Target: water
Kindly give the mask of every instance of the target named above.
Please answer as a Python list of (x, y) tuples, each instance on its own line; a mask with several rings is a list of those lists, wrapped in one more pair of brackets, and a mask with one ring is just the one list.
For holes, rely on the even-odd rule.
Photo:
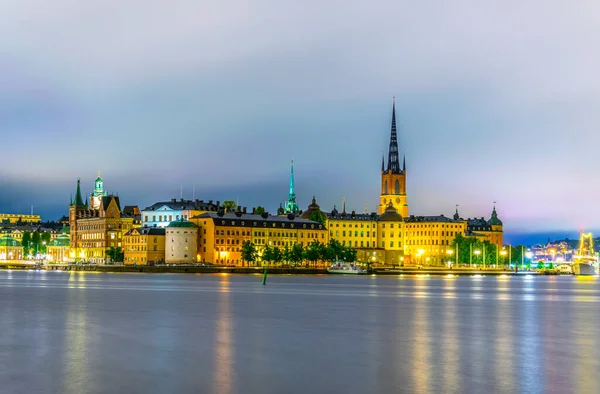
[(596, 278), (554, 277), (387, 277), (270, 276), (266, 286), (261, 286), (262, 276), (139, 274), (114, 274), (0, 271), (0, 392), (9, 393), (362, 393), (600, 393), (599, 366), (600, 280)]

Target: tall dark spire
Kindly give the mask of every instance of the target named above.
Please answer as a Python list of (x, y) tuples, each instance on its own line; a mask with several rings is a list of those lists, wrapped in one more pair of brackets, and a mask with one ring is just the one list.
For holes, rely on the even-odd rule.
[(82, 206), (84, 205), (80, 188), (80, 180), (78, 177), (77, 182), (77, 188), (76, 193), (75, 200), (74, 204), (77, 206)]
[(385, 170), (385, 165), (384, 156), (382, 153), (382, 162), (381, 171), (384, 172)]
[(394, 96), (392, 117), (391, 130), (391, 134), (389, 147), (388, 164), (387, 170), (395, 174), (400, 174), (401, 172), (398, 154), (398, 148), (396, 128), (395, 105), (395, 98)]
[(403, 167), (402, 171), (405, 172), (406, 170), (406, 154), (404, 154), (403, 161)]
[(299, 214), (300, 210), (296, 202), (295, 188), (294, 171), (293, 158), (291, 162), (290, 178), (290, 182), (288, 199), (286, 202), (284, 212), (287, 213)]

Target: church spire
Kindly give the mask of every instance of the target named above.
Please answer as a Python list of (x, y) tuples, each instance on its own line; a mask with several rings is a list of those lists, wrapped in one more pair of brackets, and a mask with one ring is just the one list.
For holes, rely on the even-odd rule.
[(404, 154), (403, 161), (403, 167), (402, 171), (405, 172), (406, 170), (406, 154)]
[(75, 202), (74, 203), (75, 205), (80, 207), (84, 205), (81, 193), (80, 186), (80, 180), (78, 177), (77, 182), (77, 186), (75, 198)]
[(295, 188), (294, 171), (294, 164), (292, 158), (291, 165), (290, 176), (289, 193), (287, 203), (286, 201), (284, 212), (287, 213), (299, 214), (300, 210), (296, 202)]
[(385, 170), (385, 163), (384, 156), (382, 153), (382, 158), (381, 171), (384, 172)]
[(456, 205), (456, 211), (453, 217), (454, 220), (459, 220), (460, 218), (460, 216), (458, 212), (458, 205)]
[(395, 105), (395, 96), (393, 102), (393, 107), (391, 128), (391, 132), (389, 148), (388, 161), (388, 165), (387, 170), (394, 174), (398, 174), (401, 173), (399, 160), (398, 155), (398, 148), (396, 128)]

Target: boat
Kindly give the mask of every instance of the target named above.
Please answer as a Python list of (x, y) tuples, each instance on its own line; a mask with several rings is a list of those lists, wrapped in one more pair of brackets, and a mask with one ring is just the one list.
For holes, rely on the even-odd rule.
[(335, 274), (366, 274), (367, 270), (361, 267), (354, 263), (335, 262), (331, 266), (327, 268), (328, 273)]
[(593, 264), (588, 262), (576, 262), (574, 265), (574, 270), (575, 275), (597, 275), (597, 271)]

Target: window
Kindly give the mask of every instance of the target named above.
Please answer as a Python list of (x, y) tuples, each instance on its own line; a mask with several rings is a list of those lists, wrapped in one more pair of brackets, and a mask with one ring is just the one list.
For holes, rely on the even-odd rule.
[(400, 194), (400, 185), (399, 180), (396, 180), (395, 183), (395, 194)]

